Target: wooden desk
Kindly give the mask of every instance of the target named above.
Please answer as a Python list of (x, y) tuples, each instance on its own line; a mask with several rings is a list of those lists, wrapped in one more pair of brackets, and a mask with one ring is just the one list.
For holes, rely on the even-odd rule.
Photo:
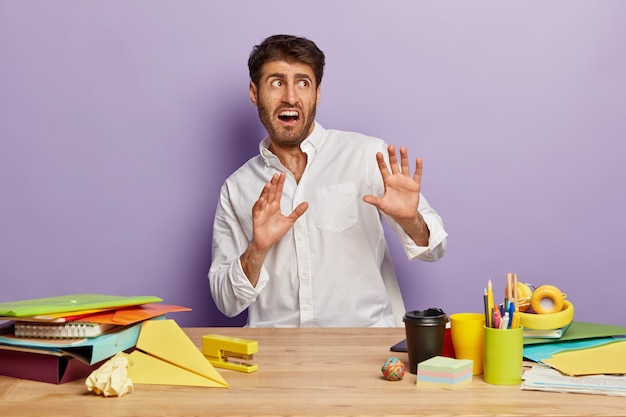
[[(196, 345), (201, 346), (201, 335), (214, 333), (258, 340), (260, 348), (253, 361), (259, 365), (259, 372), (248, 374), (225, 370), (219, 371), (230, 384), (230, 389), (143, 385), (136, 385), (134, 393), (118, 398), (105, 398), (88, 393), (82, 380), (56, 385), (0, 376), (0, 416), (191, 416), (242, 416), (345, 415), (478, 416), (501, 415), (536, 416), (626, 416), (626, 398), (589, 395), (521, 391), (519, 386), (494, 386), (484, 383), (481, 377), (474, 377), (472, 384), (453, 391), (443, 389), (416, 387), (416, 376), (408, 373), (402, 381), (391, 382), (383, 379), (380, 370), (382, 362), (392, 355), (388, 347), (404, 337), (403, 329), (259, 329), (237, 328), (187, 328), (187, 332)], [(402, 360), (408, 363), (407, 354), (395, 354)]]

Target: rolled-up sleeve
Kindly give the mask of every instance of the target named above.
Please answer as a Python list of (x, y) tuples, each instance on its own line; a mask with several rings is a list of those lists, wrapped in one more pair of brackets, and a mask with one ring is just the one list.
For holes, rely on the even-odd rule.
[(433, 262), (439, 260), (445, 253), (447, 245), (447, 233), (444, 228), (443, 221), (437, 212), (432, 208), (423, 195), (421, 195), (418, 209), (429, 229), (429, 239), (428, 246), (418, 246), (408, 234), (392, 219), (387, 216), (387, 220), (395, 231), (397, 232), (408, 259), (412, 260), (416, 258), (425, 261)]
[(224, 186), (220, 194), (220, 199), (216, 212), (213, 229), (212, 250), (213, 261), (208, 276), (212, 297), (218, 309), (227, 316), (233, 317), (241, 313), (255, 300), (266, 284), (269, 278), (268, 272), (263, 267), (256, 287), (253, 287), (244, 272), (240, 262), (240, 257), (247, 247), (249, 240), (245, 227), (236, 215), (229, 197), (228, 187)]

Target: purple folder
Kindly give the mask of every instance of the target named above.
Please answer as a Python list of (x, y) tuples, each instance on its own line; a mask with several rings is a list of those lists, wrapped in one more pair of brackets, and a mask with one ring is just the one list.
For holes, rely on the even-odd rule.
[(56, 384), (60, 384), (82, 378), (86, 378), (92, 371), (98, 368), (100, 364), (89, 365), (69, 355), (54, 351), (16, 348), (5, 346), (0, 346), (0, 374), (7, 376)]

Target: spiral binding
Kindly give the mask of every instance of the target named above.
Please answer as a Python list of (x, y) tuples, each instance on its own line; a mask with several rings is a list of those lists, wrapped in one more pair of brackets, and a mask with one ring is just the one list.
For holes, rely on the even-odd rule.
[(74, 322), (59, 324), (49, 324), (25, 322), (15, 322), (14, 333), (16, 337), (22, 337), (46, 339), (62, 339), (85, 338), (94, 337), (99, 335), (112, 326), (104, 326), (98, 323), (84, 322)]

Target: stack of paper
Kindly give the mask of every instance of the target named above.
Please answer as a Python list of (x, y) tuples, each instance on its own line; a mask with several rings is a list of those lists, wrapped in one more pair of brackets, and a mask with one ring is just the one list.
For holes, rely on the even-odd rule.
[(553, 329), (539, 329), (523, 328), (523, 337), (526, 338), (554, 339), (561, 339), (567, 330), (571, 323), (569, 323), (561, 328)]
[(620, 375), (599, 375), (581, 376), (577, 377), (564, 375), (557, 370), (542, 366), (534, 366), (529, 370), (525, 371), (522, 384), (520, 389), (527, 390), (532, 390), (556, 392), (566, 392), (588, 394), (594, 394), (618, 396), (626, 396), (626, 376)]
[(607, 373), (611, 374), (626, 373), (626, 363), (623, 359), (626, 354), (626, 343), (624, 338), (626, 334), (626, 327), (582, 322), (573, 322), (567, 332), (561, 339), (555, 340), (545, 339), (525, 340), (523, 354), (525, 358), (540, 363), (548, 364), (565, 374), (572, 375), (583, 375)]
[[(0, 328), (0, 373), (4, 375), (53, 383), (62, 383), (86, 376), (104, 361), (119, 352), (134, 348), (138, 339), (142, 322), (154, 318), (163, 318), (166, 313), (178, 311), (190, 311), (187, 307), (163, 305), (160, 298), (152, 296), (119, 296), (95, 294), (76, 294), (72, 295), (0, 303), (0, 320), (10, 320)], [(77, 322), (89, 323), (90, 329), (96, 333), (66, 334), (68, 328), (79, 329)], [(30, 332), (30, 337), (24, 337), (26, 331)], [(45, 336), (41, 333), (43, 328), (46, 332)], [(22, 329), (16, 333), (15, 328)]]
[(524, 339), (524, 357), (543, 365), (534, 367), (525, 373), (522, 389), (612, 395), (626, 395), (626, 360), (626, 327), (583, 322), (572, 322), (566, 333), (559, 339)]

